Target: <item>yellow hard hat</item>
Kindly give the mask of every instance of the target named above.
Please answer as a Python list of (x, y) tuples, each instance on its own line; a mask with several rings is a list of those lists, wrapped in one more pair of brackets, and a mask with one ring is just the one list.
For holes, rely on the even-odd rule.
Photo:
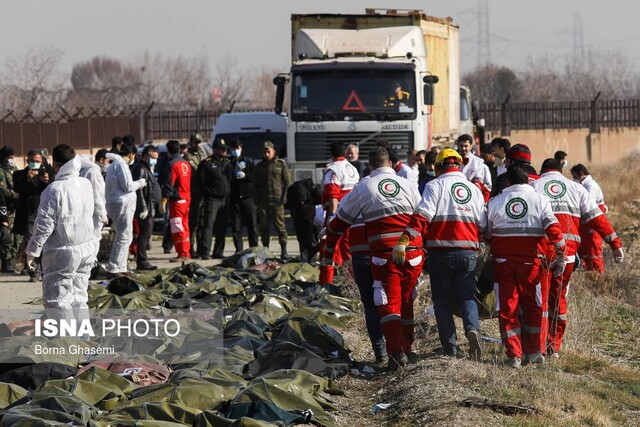
[(454, 158), (456, 163), (461, 164), (462, 164), (463, 160), (461, 156), (456, 150), (450, 148), (446, 148), (441, 151), (437, 155), (435, 163), (440, 164), (447, 159), (452, 158)]

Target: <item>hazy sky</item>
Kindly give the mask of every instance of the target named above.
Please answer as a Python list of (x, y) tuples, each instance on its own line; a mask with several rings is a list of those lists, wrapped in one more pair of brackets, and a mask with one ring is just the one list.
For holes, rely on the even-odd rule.
[[(477, 60), (477, 0), (383, 0), (271, 0), (232, 0), (228, 1), (200, 0), (5, 0), (0, 18), (0, 68), (8, 56), (21, 55), (31, 46), (49, 43), (65, 51), (64, 64), (69, 67), (75, 62), (88, 59), (98, 54), (127, 59), (144, 50), (159, 51), (168, 55), (207, 55), (211, 65), (227, 52), (236, 57), (239, 64), (246, 69), (267, 66), (286, 70), (290, 52), (290, 13), (363, 13), (366, 7), (385, 7), (422, 9), (433, 16), (452, 16), (461, 29), (461, 65), (464, 71), (474, 67)], [(527, 57), (547, 52), (566, 57), (572, 56), (575, 13), (580, 12), (585, 50), (589, 48), (619, 50), (640, 70), (640, 0), (540, 0), (532, 1), (510, 0), (489, 0), (490, 45), (492, 62), (518, 69), (525, 65)]]

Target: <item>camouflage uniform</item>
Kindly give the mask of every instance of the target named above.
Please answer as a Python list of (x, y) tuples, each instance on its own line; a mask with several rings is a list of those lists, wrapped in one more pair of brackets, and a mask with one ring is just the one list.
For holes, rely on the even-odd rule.
[[(4, 197), (7, 206), (8, 230), (12, 229), (15, 216), (15, 209), (18, 199), (18, 194), (15, 192), (13, 182), (13, 172), (17, 170), (16, 166), (12, 166), (5, 162), (0, 167), (0, 190)], [(0, 257), (3, 267), (3, 272), (7, 272), (12, 269), (18, 250), (22, 241), (22, 236), (17, 234), (9, 234), (0, 239)], [(5, 270), (5, 264), (11, 268)]]
[(183, 159), (187, 161), (191, 166), (192, 170), (191, 179), (191, 201), (189, 215), (190, 243), (191, 247), (191, 257), (196, 253), (196, 241), (198, 226), (199, 215), (201, 210), (202, 196), (199, 186), (197, 182), (198, 177), (196, 172), (200, 163), (208, 157), (204, 153), (198, 150), (194, 153), (189, 151), (183, 155)]
[(286, 198), (286, 192), (290, 182), (289, 171), (285, 161), (276, 157), (270, 161), (263, 160), (255, 166), (255, 189), (258, 208), (259, 227), (263, 246), (268, 248), (269, 244), (269, 235), (270, 223), (274, 224), (278, 232), (278, 238), (283, 254), (286, 254), (287, 234), (285, 227), (285, 218), (284, 205)]

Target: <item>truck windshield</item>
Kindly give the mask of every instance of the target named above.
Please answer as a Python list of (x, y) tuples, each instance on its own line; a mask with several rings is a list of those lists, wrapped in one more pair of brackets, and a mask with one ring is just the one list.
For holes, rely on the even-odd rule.
[(416, 91), (415, 89), (414, 70), (379, 69), (372, 68), (368, 69), (341, 69), (309, 71), (294, 74), (292, 89), (292, 119), (299, 121), (343, 120), (347, 117), (351, 120), (408, 120), (416, 118)]

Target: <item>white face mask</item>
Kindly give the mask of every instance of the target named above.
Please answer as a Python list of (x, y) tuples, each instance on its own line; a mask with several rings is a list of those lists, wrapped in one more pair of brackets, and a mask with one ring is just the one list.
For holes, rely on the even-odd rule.
[(428, 170), (426, 172), (427, 175), (432, 176), (436, 176), (435, 172), (436, 171)]
[(155, 158), (150, 158), (149, 160), (149, 164), (151, 167), (155, 167), (153, 166), (157, 165), (157, 159)]
[(7, 159), (7, 164), (12, 167), (15, 167), (16, 165), (15, 159), (11, 158), (9, 159)]
[(231, 150), (231, 153), (233, 157), (238, 158), (241, 156), (241, 150), (239, 149), (234, 149), (236, 150)]

